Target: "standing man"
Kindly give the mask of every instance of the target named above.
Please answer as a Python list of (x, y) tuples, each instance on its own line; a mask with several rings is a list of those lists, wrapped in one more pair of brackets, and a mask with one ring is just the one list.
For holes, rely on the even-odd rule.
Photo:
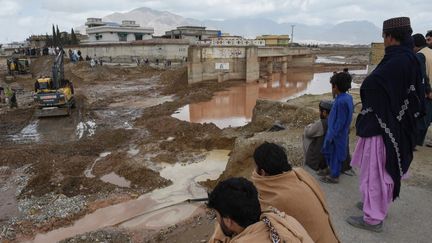
[(352, 78), (350, 74), (345, 72), (340, 72), (334, 75), (333, 75), (330, 81), (332, 85), (332, 91), (336, 97), (328, 119), (328, 127), (321, 152), (325, 157), (327, 164), (330, 169), (330, 175), (323, 176), (320, 180), (325, 183), (332, 183), (334, 184), (339, 182), (339, 178), (343, 164), (348, 155), (348, 138), (354, 106), (352, 96), (346, 92), (351, 88)]
[(424, 107), (424, 88), (421, 82), (421, 74), (418, 60), (413, 52), (412, 31), (409, 17), (399, 17), (386, 20), (383, 24), (383, 34), (385, 50), (385, 56), (373, 72), (365, 79), (361, 86), (360, 91), (362, 110), (357, 118), (356, 125), (358, 140), (351, 164), (360, 168), (360, 189), (363, 200), (356, 205), (363, 210), (363, 216), (356, 217), (352, 216), (347, 219), (348, 223), (355, 227), (377, 232), (381, 232), (383, 223), (387, 213), (390, 203), (399, 196), (402, 176), (407, 172), (413, 157), (413, 151), (415, 144), (416, 118), (422, 115)]
[(432, 30), (429, 30), (426, 35), (426, 41), (429, 48), (432, 49)]
[(424, 85), (425, 83), (425, 101), (426, 115), (422, 118), (418, 118), (418, 125), (416, 145), (423, 146), (429, 126), (432, 120), (432, 95), (430, 83), (430, 79), (432, 76), (432, 49), (428, 48), (427, 47), (426, 41), (422, 34), (413, 34), (414, 46), (414, 50), (420, 62), (421, 69)]

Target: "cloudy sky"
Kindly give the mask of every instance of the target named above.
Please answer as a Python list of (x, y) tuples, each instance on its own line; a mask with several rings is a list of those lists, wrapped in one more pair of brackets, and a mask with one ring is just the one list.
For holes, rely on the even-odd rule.
[(0, 43), (4, 43), (23, 40), (31, 34), (40, 34), (51, 33), (52, 24), (58, 24), (60, 29), (69, 31), (73, 27), (83, 25), (87, 17), (102, 17), (115, 12), (126, 12), (139, 7), (149, 7), (156, 10), (167, 11), (189, 18), (193, 18), (201, 20), (208, 19), (218, 20), (241, 17), (261, 17), (271, 19), (280, 23), (285, 22), (289, 23), (293, 22), (313, 25), (328, 24), (334, 24), (349, 20), (369, 20), (379, 27), (384, 19), (396, 16), (410, 16), (414, 31), (423, 33), (427, 30), (432, 28), (432, 0), (407, 0), (403, 1), (397, 0), (390, 1), (370, 0), (357, 1), (349, 0), (228, 0), (202, 0), (198, 1), (184, 0), (165, 0), (161, 1), (153, 0), (71, 0), (0, 0)]

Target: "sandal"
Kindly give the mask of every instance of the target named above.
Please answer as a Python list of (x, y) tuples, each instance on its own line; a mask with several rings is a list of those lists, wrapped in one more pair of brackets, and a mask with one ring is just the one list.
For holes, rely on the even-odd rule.
[(339, 179), (337, 178), (336, 178), (329, 176), (323, 176), (325, 177), (321, 177), (320, 180), (321, 181), (325, 183), (331, 184), (335, 184), (339, 183)]
[(330, 174), (330, 171), (327, 167), (326, 169), (321, 169), (317, 171), (317, 175), (320, 176), (326, 176)]

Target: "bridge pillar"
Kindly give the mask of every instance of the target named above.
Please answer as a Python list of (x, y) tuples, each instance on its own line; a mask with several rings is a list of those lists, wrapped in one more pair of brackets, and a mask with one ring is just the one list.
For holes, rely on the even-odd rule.
[(287, 75), (286, 73), (282, 73), (281, 75), (280, 73), (280, 78), (279, 83), (280, 81), (280, 87), (281, 89), (285, 89), (286, 87), (287, 79)]
[(268, 75), (271, 75), (273, 72), (273, 59), (272, 57), (268, 57), (267, 60), (267, 71)]
[(188, 84), (190, 84), (200, 82), (203, 80), (203, 67), (201, 55), (202, 49), (198, 47), (194, 47), (192, 48), (188, 48)]
[(259, 78), (259, 67), (258, 52), (258, 48), (254, 46), (249, 46), (251, 47), (246, 47), (246, 82), (248, 83), (257, 81)]
[(282, 65), (281, 69), (283, 70), (281, 70), (283, 74), (286, 74), (287, 73), (288, 63), (288, 59), (287, 57), (283, 57), (282, 60)]

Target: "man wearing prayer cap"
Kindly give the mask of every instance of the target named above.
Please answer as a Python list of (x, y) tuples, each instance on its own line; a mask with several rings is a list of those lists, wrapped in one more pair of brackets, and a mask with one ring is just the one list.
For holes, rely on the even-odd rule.
[(319, 173), (324, 173), (327, 169), (327, 165), (324, 157), (321, 152), (321, 149), (323, 145), (324, 139), (328, 126), (327, 119), (332, 107), (333, 102), (329, 100), (322, 100), (319, 104), (319, 113), (320, 119), (306, 126), (304, 131), (303, 140), (303, 144), (305, 164), (315, 170), (318, 170)]
[(409, 17), (398, 17), (383, 21), (383, 35), (385, 50), (384, 57), (377, 67), (363, 82), (360, 89), (360, 94), (362, 105), (362, 109), (356, 120), (356, 131), (359, 138), (352, 159), (351, 165), (360, 168), (360, 182), (361, 202), (357, 203), (357, 207), (363, 210), (363, 215), (358, 217), (348, 217), (347, 222), (355, 227), (381, 233), (384, 220), (391, 202), (399, 196), (401, 185), (401, 179), (407, 172), (413, 157), (413, 151), (415, 144), (416, 120), (424, 114), (424, 106), (425, 94), (419, 62), (413, 50), (412, 31)]

